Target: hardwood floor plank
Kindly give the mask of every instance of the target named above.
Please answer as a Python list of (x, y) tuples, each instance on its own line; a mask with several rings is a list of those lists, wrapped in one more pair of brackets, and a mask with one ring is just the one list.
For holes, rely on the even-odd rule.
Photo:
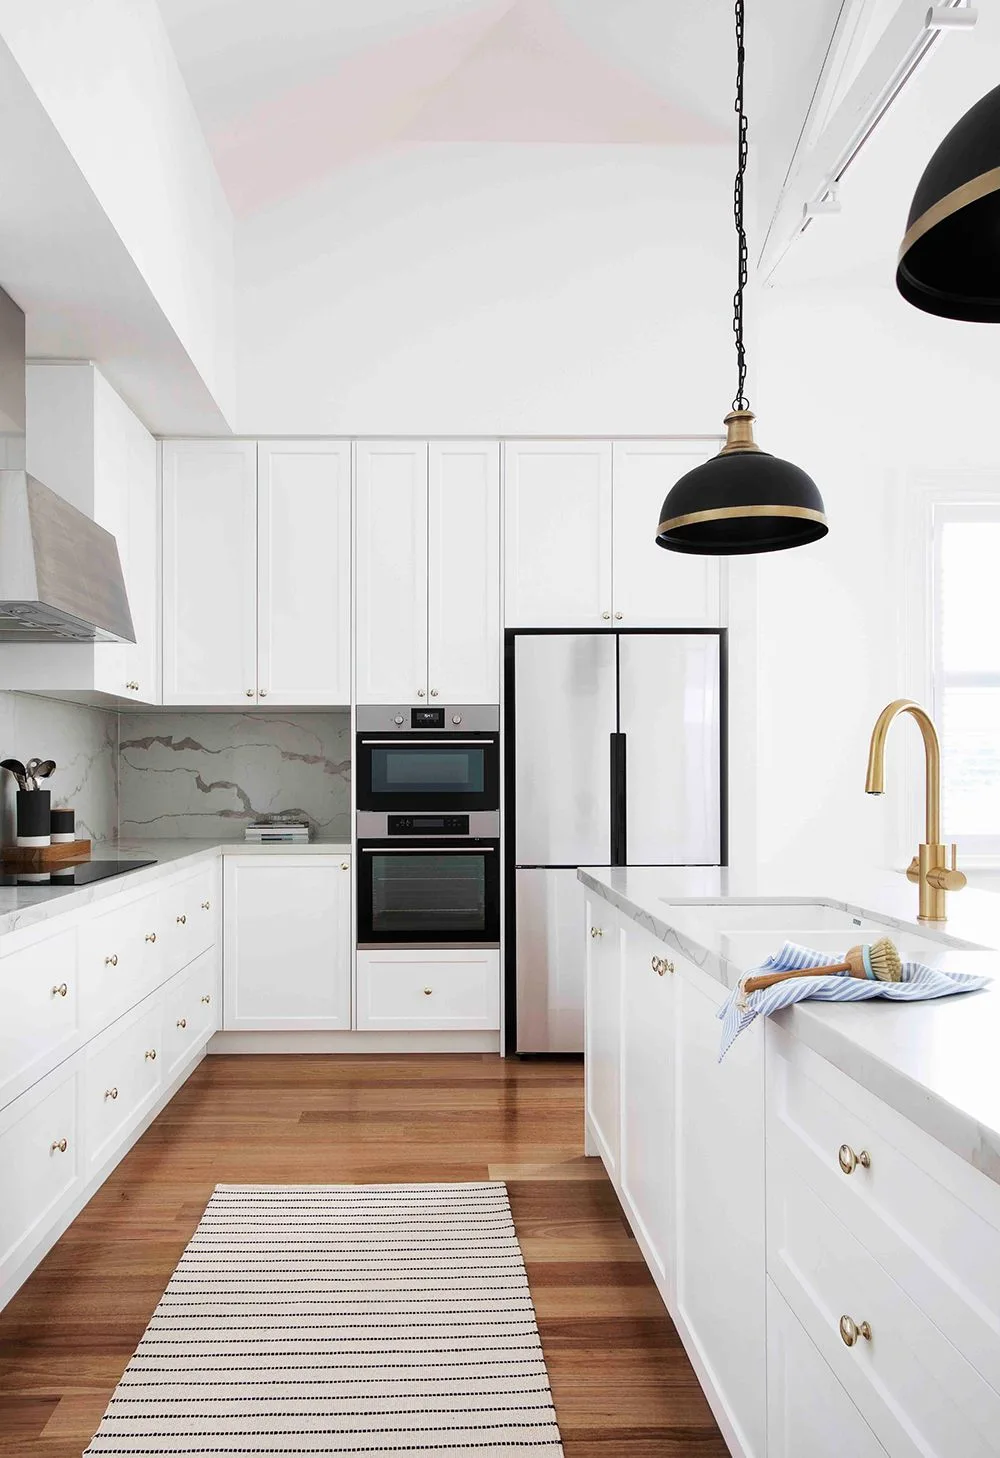
[(502, 1061), (493, 1055), (216, 1056), (207, 1059), (107, 1181), (0, 1317), (0, 1458), (79, 1458), (201, 1214), (216, 1183), (338, 1183), (506, 1180), (527, 1266), (567, 1458), (725, 1458), (727, 1450), (600, 1162), (583, 1156), (582, 1065), (572, 1061)]

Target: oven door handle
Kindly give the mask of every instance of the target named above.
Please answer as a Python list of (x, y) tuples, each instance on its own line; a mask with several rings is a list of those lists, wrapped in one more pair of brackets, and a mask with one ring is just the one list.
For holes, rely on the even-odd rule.
[(492, 854), (496, 851), (494, 847), (472, 847), (466, 845), (458, 846), (406, 847), (406, 846), (378, 848), (361, 847), (360, 850), (363, 855), (403, 854), (457, 854), (478, 855)]
[(413, 748), (434, 747), (488, 747), (491, 743), (496, 742), (495, 738), (472, 739), (449, 738), (440, 740), (425, 738), (414, 739), (402, 734), (399, 738), (381, 739), (371, 739), (362, 737), (361, 742), (362, 747), (397, 747)]

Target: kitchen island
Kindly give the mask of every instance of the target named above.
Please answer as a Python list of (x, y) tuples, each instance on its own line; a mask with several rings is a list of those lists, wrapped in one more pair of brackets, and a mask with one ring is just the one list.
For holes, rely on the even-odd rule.
[(742, 1032), (721, 1064), (719, 1011), (742, 974), (791, 939), (837, 957), (848, 945), (891, 934), (905, 956), (960, 971), (1000, 973), (1000, 901), (986, 892), (954, 896), (947, 926), (917, 925), (915, 888), (903, 877), (887, 875), (832, 889), (716, 869), (580, 869), (587, 902), (586, 1136), (588, 1152), (601, 1156), (733, 1454), (781, 1458), (855, 1453), (968, 1457), (1000, 1453), (1000, 1083), (996, 1070), (1000, 991), (992, 987), (930, 1003), (799, 1004)]

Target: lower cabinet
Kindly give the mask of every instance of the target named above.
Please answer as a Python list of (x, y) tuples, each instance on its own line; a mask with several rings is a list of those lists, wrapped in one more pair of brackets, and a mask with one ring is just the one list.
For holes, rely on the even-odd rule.
[(142, 1114), (154, 1103), (161, 1084), (164, 1064), (163, 1052), (164, 1008), (163, 999), (153, 996), (120, 1019), (88, 1046), (84, 1078), (84, 1117), (88, 1131), (87, 1150), (87, 1174), (96, 1173), (107, 1161), (120, 1141), (124, 1129)]
[(586, 904), (584, 951), (586, 961), (585, 1072), (586, 1108), (589, 1141), (596, 1145), (613, 1180), (618, 1174), (621, 1073), (622, 962), (618, 916), (610, 905), (599, 898), (587, 896)]
[(59, 1212), (83, 1187), (85, 1180), (85, 1152), (81, 1132), (80, 1070), (75, 1059), (60, 1067), (0, 1113), (0, 1181), (4, 1190), (0, 1203), (0, 1306), (7, 1272), (15, 1270), (40, 1241)]
[(233, 1030), (349, 1029), (351, 1025), (351, 858), (325, 855), (263, 854), (224, 857), (224, 1029)]
[(397, 950), (393, 949), (359, 951), (357, 962), (357, 1028), (369, 1030), (493, 1030), (499, 1028), (499, 952), (495, 949), (457, 949)]

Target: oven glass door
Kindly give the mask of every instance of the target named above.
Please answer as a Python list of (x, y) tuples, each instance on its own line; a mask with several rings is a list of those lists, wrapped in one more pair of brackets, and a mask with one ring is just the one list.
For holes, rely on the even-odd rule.
[(423, 946), (499, 944), (500, 842), (493, 840), (418, 841), (381, 840), (358, 843), (358, 942), (360, 946)]
[(454, 736), (358, 736), (358, 809), (374, 811), (416, 811), (428, 806), (436, 810), (494, 810), (499, 808), (499, 740), (495, 733)]

